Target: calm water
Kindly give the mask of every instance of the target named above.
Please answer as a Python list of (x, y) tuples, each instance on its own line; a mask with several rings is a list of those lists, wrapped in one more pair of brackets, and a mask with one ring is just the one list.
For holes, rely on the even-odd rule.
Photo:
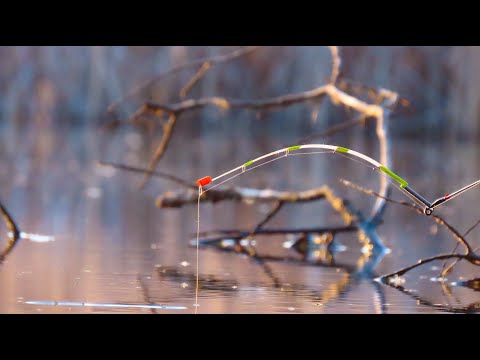
[[(146, 159), (147, 151), (140, 136), (132, 130), (122, 131), (114, 135), (84, 130), (53, 133), (41, 129), (9, 130), (2, 131), (0, 158), (1, 200), (11, 212), (22, 231), (55, 236), (55, 242), (37, 243), (22, 239), (0, 268), (0, 313), (81, 313), (86, 312), (193, 313), (194, 293), (195, 250), (188, 245), (196, 229), (196, 205), (175, 209), (157, 209), (154, 200), (161, 192), (176, 189), (176, 185), (162, 180), (153, 180), (143, 192), (138, 189), (142, 176), (98, 166), (96, 160), (112, 160), (137, 165)], [(421, 258), (451, 251), (455, 243), (451, 235), (435, 225), (431, 218), (419, 216), (407, 209), (390, 204), (378, 233), (392, 253), (377, 257), (364, 256), (356, 233), (341, 234), (335, 239), (347, 249), (334, 255), (335, 266), (270, 260), (261, 263), (241, 255), (209, 248), (200, 250), (200, 273), (202, 277), (199, 313), (418, 313), (445, 312), (450, 308), (475, 307), (480, 298), (478, 291), (450, 284), (455, 281), (479, 277), (480, 269), (467, 264), (460, 264), (443, 285), (430, 279), (438, 275), (442, 262), (433, 263), (408, 274), (405, 279), (406, 293), (373, 281), (375, 277), (414, 263)], [(393, 142), (394, 170), (407, 179), (417, 190), (431, 199), (464, 185), (480, 177), (477, 144), (456, 142), (437, 144), (401, 140)], [(328, 184), (367, 214), (375, 200), (337, 183), (340, 177), (375, 189), (379, 180), (370, 170), (348, 160), (328, 155), (290, 157), (236, 178), (229, 185), (301, 190)], [(235, 138), (214, 134), (210, 137), (185, 135), (175, 137), (171, 150), (164, 159), (162, 169), (192, 181), (202, 176), (218, 174), (249, 159), (292, 142), (293, 138)], [(270, 208), (266, 205), (221, 203), (202, 205), (201, 229), (251, 229)], [(268, 228), (311, 227), (343, 223), (324, 201), (309, 204), (288, 205), (269, 223)], [(463, 233), (479, 218), (480, 190), (476, 189), (438, 211)], [(156, 304), (184, 306), (184, 310), (31, 305), (26, 301), (39, 301)], [(256, 241), (259, 254), (300, 259), (299, 253), (282, 247), (283, 242), (293, 238), (282, 236), (258, 237)], [(331, 139), (332, 143), (349, 147), (377, 158), (375, 141), (361, 137)], [(479, 229), (468, 235), (473, 246), (478, 245)], [(331, 263), (330, 255), (320, 252), (313, 254)], [(404, 198), (394, 189), (393, 198)]]

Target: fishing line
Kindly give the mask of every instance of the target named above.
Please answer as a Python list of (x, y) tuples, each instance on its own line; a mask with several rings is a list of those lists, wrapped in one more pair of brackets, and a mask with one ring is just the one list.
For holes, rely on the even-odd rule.
[(248, 172), (254, 169), (272, 162), (284, 158), (282, 157), (286, 157), (286, 155), (285, 155), (278, 157), (260, 164), (253, 167), (246, 169), (245, 167), (245, 170), (241, 169), (239, 170), (243, 170), (241, 172), (230, 177), (225, 180), (224, 180), (218, 184), (215, 185), (205, 190), (202, 190), (203, 192), (204, 193), (213, 189), (223, 184), (224, 183), (229, 181), (238, 176), (244, 174), (242, 173)]
[(329, 153), (334, 153), (334, 151), (316, 151), (314, 152), (307, 152), (293, 153), (289, 153), (289, 155), (288, 156), (303, 155), (320, 154)]
[(197, 314), (197, 310), (199, 306), (198, 300), (199, 284), (199, 245), (200, 223), (200, 201), (203, 191), (201, 186), (199, 186), (199, 192), (197, 204), (197, 230), (196, 251), (196, 279), (195, 300), (195, 305), (194, 303), (195, 310), (195, 314)]
[(350, 156), (346, 155), (345, 153), (333, 152), (340, 156), (341, 156), (353, 161), (365, 166), (367, 166), (372, 169), (375, 170), (377, 169), (373, 167), (368, 162), (359, 160)]

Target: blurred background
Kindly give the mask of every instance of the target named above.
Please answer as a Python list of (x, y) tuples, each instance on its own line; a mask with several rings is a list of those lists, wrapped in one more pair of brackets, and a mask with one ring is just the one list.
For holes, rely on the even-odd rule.
[[(38, 243), (23, 239), (0, 266), (0, 312), (148, 312), (152, 310), (55, 307), (28, 305), (25, 301), (78, 301), (132, 303), (151, 302), (186, 306), (187, 310), (158, 311), (190, 313), (194, 299), (191, 278), (195, 256), (188, 244), (196, 228), (196, 206), (177, 209), (157, 209), (154, 200), (162, 192), (177, 189), (177, 185), (156, 179), (140, 190), (141, 176), (98, 165), (99, 160), (113, 161), (145, 168), (161, 136), (161, 126), (135, 126), (125, 120), (147, 100), (167, 103), (179, 101), (178, 92), (199, 68), (187, 69), (156, 81), (117, 107), (115, 117), (107, 111), (109, 105), (129, 92), (135, 86), (171, 68), (196, 59), (228, 53), (239, 47), (176, 46), (172, 47), (0, 47), (0, 199), (23, 231), (55, 236), (54, 242)], [(480, 101), (478, 66), (480, 58), (479, 47), (341, 47), (341, 78), (368, 86), (393, 90), (409, 102), (394, 114), (388, 124), (392, 146), (393, 168), (429, 198), (435, 198), (479, 178), (478, 146)], [(434, 281), (442, 262), (418, 271), (409, 284), (438, 307), (423, 304), (411, 296), (373, 282), (371, 274), (359, 282), (348, 269), (365, 261), (356, 234), (346, 234), (339, 241), (348, 248), (335, 259), (346, 267), (298, 266), (279, 262), (270, 265), (280, 286), (264, 268), (241, 255), (206, 249), (200, 253), (201, 274), (234, 284), (202, 291), (200, 312), (441, 312), (454, 301), (460, 307), (472, 306), (479, 299), (474, 290), (459, 288), (450, 296)], [(326, 101), (308, 102), (272, 111), (220, 110), (210, 107), (184, 114), (178, 121), (170, 147), (157, 168), (190, 181), (209, 174), (214, 175), (253, 158), (355, 117), (355, 113)], [(263, 47), (251, 53), (215, 67), (190, 91), (188, 98), (215, 96), (251, 100), (304, 91), (326, 84), (330, 75), (331, 57), (327, 47)], [(374, 200), (338, 184), (340, 176), (375, 189), (379, 179), (354, 163), (319, 156), (285, 161), (238, 178), (232, 185), (289, 190), (303, 190), (327, 184), (368, 214)], [(377, 276), (415, 262), (420, 258), (451, 251), (455, 243), (450, 234), (437, 227), (431, 220), (390, 205), (379, 233), (392, 252), (370, 264)], [(201, 229), (235, 228), (250, 229), (268, 211), (267, 207), (241, 203), (203, 204)], [(273, 219), (271, 227), (294, 227), (342, 224), (325, 203), (290, 206)], [(333, 139), (316, 139), (352, 148), (378, 159), (377, 143), (373, 122), (344, 132)], [(472, 190), (469, 195), (441, 210), (462, 233), (478, 220), (479, 190)], [(259, 251), (281, 255), (289, 252), (282, 247), (283, 236), (258, 239)], [(452, 281), (474, 278), (477, 269), (464, 263), (452, 276)], [(6, 243), (6, 226), (2, 222), (2, 246)], [(474, 247), (479, 232), (469, 234)]]

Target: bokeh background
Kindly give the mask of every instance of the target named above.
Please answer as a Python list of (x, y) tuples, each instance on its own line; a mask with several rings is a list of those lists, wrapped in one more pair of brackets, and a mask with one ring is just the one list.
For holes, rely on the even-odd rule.
[[(188, 277), (160, 277), (159, 266), (173, 266), (192, 273), (195, 253), (188, 245), (195, 228), (195, 206), (174, 210), (156, 209), (155, 196), (178, 187), (174, 184), (154, 179), (144, 190), (139, 190), (140, 176), (100, 166), (96, 162), (106, 160), (146, 167), (161, 134), (161, 127), (136, 127), (123, 121), (113, 130), (107, 107), (139, 83), (180, 64), (230, 51), (238, 47), (179, 46), (167, 47), (0, 47), (0, 198), (23, 231), (55, 236), (55, 242), (40, 244), (23, 239), (0, 267), (0, 312), (151, 312), (143, 310), (33, 306), (24, 303), (30, 300), (159, 303), (187, 306), (190, 313), (193, 293)], [(480, 178), (478, 162), (480, 47), (341, 47), (342, 78), (366, 85), (393, 90), (410, 103), (393, 115), (389, 123), (394, 168), (431, 199)], [(201, 312), (427, 312), (444, 310), (418, 303), (416, 299), (387, 287), (375, 285), (369, 277), (358, 282), (343, 269), (271, 264), (274, 272), (283, 285), (278, 288), (262, 268), (239, 255), (202, 249), (200, 272), (233, 282), (233, 291), (213, 289), (203, 291)], [(333, 105), (327, 100), (321, 103), (309, 102), (274, 111), (262, 112), (208, 108), (183, 115), (159, 169), (189, 180), (223, 171), (247, 160), (354, 117), (354, 113)], [(265, 47), (235, 60), (212, 68), (188, 95), (194, 98), (217, 95), (240, 99), (258, 99), (307, 90), (325, 84), (330, 74), (331, 59), (327, 47)], [(374, 200), (338, 185), (339, 176), (375, 188), (378, 180), (358, 165), (313, 156), (273, 166), (236, 180), (235, 185), (301, 190), (327, 184), (367, 212)], [(429, 220), (391, 206), (379, 231), (390, 252), (373, 266), (378, 276), (427, 256), (452, 250), (455, 241)], [(201, 228), (251, 228), (268, 209), (249, 204), (203, 205)], [(119, 119), (127, 119), (146, 99), (166, 103), (178, 101), (178, 92), (196, 71), (189, 69), (156, 82), (118, 108)], [(317, 226), (341, 222), (324, 203), (289, 207), (272, 222), (272, 227)], [(474, 190), (442, 211), (462, 233), (477, 220), (478, 190)], [(410, 278), (410, 286), (440, 307), (452, 301), (432, 279), (442, 263), (423, 269)], [(329, 141), (379, 157), (372, 124), (350, 130)], [(339, 239), (349, 250), (338, 255), (340, 262), (354, 266), (363, 259), (355, 234)], [(257, 240), (263, 252), (283, 254), (282, 237)], [(469, 306), (478, 300), (474, 290), (454, 289), (460, 306)], [(473, 278), (478, 269), (461, 264), (451, 281)], [(478, 232), (470, 234), (473, 246)]]

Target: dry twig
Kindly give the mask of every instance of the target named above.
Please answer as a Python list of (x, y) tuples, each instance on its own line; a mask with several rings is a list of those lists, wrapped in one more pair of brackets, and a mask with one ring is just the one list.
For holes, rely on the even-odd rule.
[(18, 227), (13, 219), (5, 207), (0, 202), (0, 212), (8, 228), (12, 235), (7, 242), (6, 246), (0, 253), (0, 262), (2, 262), (8, 254), (12, 251), (14, 247), (17, 243), (20, 238), (20, 231)]

